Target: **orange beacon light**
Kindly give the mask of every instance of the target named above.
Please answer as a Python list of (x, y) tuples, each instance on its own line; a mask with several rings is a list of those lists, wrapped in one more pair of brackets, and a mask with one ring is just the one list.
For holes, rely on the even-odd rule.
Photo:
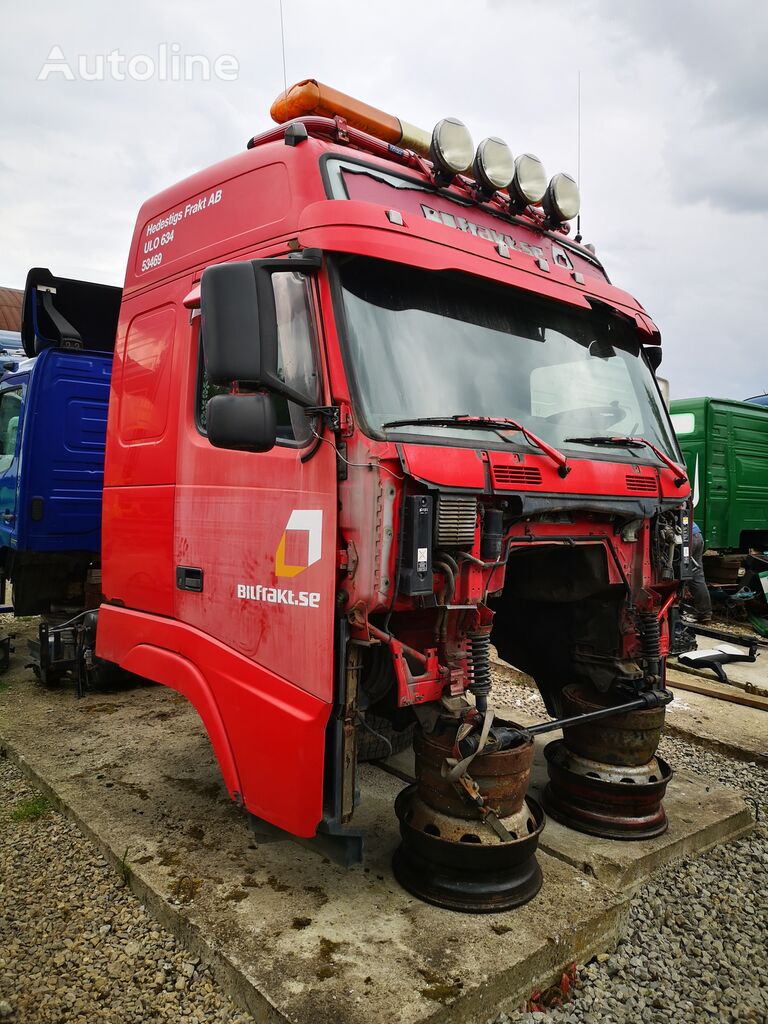
[(312, 79), (307, 79), (296, 84), (278, 96), (271, 106), (270, 113), (274, 121), (281, 124), (296, 118), (313, 115), (331, 118), (338, 116), (344, 118), (350, 126), (391, 144), (415, 151), (423, 156), (429, 156), (431, 134), (396, 117)]

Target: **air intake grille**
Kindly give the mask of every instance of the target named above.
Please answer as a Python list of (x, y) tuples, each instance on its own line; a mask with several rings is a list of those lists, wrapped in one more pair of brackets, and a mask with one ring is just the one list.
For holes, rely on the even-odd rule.
[(477, 501), (475, 497), (459, 495), (440, 495), (438, 499), (436, 521), (436, 544), (438, 548), (459, 548), (467, 546), (471, 547), (474, 541), (477, 516)]
[(502, 465), (493, 467), (493, 476), (495, 485), (499, 487), (521, 487), (541, 485), (542, 481), (541, 470), (537, 467), (530, 467), (522, 465)]
[(658, 490), (656, 478), (648, 476), (627, 475), (626, 480), (626, 486), (629, 491), (652, 494), (656, 494)]

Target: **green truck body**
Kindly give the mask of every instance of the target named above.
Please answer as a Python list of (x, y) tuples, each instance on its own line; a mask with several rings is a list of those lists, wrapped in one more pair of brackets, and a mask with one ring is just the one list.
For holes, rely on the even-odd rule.
[(728, 551), (768, 550), (768, 407), (746, 402), (708, 398), (673, 400), (669, 409), (693, 487), (694, 517), (702, 531), (707, 548)]

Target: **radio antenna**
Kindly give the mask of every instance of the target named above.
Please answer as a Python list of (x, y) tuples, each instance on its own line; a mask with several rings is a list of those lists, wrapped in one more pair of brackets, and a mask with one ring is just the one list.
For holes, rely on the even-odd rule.
[(287, 82), (286, 69), (285, 46), (284, 21), (283, 14), (283, 0), (279, 0), (280, 21), (281, 35), (282, 63), (284, 86), (284, 95), (287, 95)]
[[(577, 77), (577, 182), (581, 194), (582, 189), (582, 72), (580, 68)], [(580, 208), (577, 218), (577, 231), (574, 242), (582, 242), (582, 212)]]

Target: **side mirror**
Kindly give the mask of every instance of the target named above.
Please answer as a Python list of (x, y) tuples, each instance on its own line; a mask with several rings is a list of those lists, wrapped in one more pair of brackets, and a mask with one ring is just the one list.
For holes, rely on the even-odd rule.
[(278, 327), (275, 295), (272, 280), (272, 274), (296, 272), (321, 266), (321, 254), (314, 249), (291, 257), (218, 264), (206, 268), (202, 274), (200, 295), (203, 345), (207, 375), (214, 384), (227, 385), (234, 380), (261, 387), (304, 406), (311, 404), (308, 399), (281, 380), (278, 374)]
[(644, 351), (649, 364), (655, 374), (661, 364), (663, 355), (661, 346), (656, 345), (652, 346), (645, 346)]
[(270, 302), (271, 280), (257, 277), (252, 261), (209, 266), (203, 273), (201, 281), (201, 310), (204, 353), (207, 375), (213, 383), (224, 385), (236, 380), (268, 385), (276, 378), (277, 360), (277, 332), (267, 330), (262, 333), (264, 311)]
[(276, 442), (276, 418), (274, 404), (270, 395), (263, 393), (238, 393), (213, 396), (207, 404), (206, 420), (207, 436), (212, 445), (219, 448), (253, 452), (266, 452), (272, 449)]

